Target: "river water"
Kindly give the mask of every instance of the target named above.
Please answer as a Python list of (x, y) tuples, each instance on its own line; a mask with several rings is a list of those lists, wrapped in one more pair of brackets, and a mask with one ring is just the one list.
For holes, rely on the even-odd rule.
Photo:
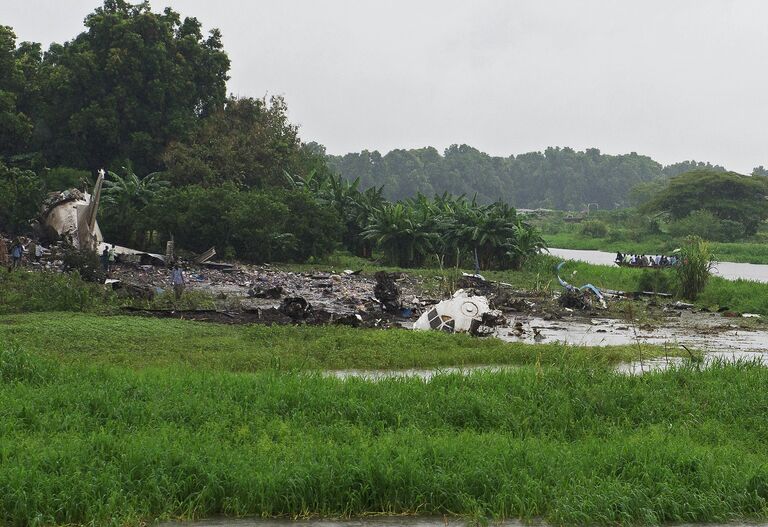
[[(768, 265), (760, 264), (739, 263), (729, 262), (718, 262), (713, 270), (713, 274), (730, 280), (742, 279), (763, 282), (768, 282)], [(554, 256), (565, 259), (576, 260), (598, 265), (603, 265), (614, 266), (615, 253), (611, 253), (602, 251), (549, 248), (549, 252)]]

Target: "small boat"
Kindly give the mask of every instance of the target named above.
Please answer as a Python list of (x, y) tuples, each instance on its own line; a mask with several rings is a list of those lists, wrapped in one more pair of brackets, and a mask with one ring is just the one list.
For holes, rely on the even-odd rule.
[(662, 265), (658, 265), (650, 263), (646, 264), (640, 264), (638, 263), (634, 264), (622, 261), (614, 260), (615, 264), (621, 267), (637, 268), (650, 269), (668, 269), (673, 268), (680, 262), (671, 263), (667, 263)]

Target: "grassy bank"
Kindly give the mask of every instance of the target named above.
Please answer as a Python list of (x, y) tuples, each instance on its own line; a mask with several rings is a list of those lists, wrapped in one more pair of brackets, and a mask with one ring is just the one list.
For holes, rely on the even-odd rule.
[(530, 345), (435, 332), (416, 332), (408, 330), (360, 330), (342, 326), (320, 327), (272, 326), (231, 326), (175, 320), (120, 316), (105, 317), (86, 314), (41, 313), (0, 317), (0, 342), (16, 342), (35, 355), (77, 365), (116, 365), (138, 368), (177, 366), (236, 372), (252, 372), (264, 370), (393, 369), (490, 364), (555, 364), (565, 360), (607, 365), (679, 352), (658, 347), (642, 345), (583, 348), (553, 344)]
[[(703, 522), (768, 518), (768, 425), (764, 417), (768, 370), (750, 365), (723, 366), (701, 371), (690, 368), (632, 378), (564, 359), (558, 366), (526, 366), (506, 373), (440, 376), (428, 383), (415, 379), (394, 379), (373, 383), (353, 378), (345, 381), (310, 374), (275, 372), (231, 373), (204, 361), (188, 362), (179, 357), (162, 365), (127, 361), (128, 366), (90, 365), (54, 360), (60, 352), (5, 347), (0, 355), (0, 522), (6, 525), (74, 524), (135, 525), (158, 518), (192, 518), (218, 515), (343, 516), (376, 513), (462, 514), (475, 518), (540, 518), (556, 524), (657, 524), (667, 522)], [(390, 348), (398, 348), (399, 332), (357, 332), (391, 338)], [(120, 365), (127, 337), (112, 358)], [(179, 322), (157, 321), (179, 333)], [(11, 318), (11, 325), (24, 325), (23, 318)]]
[[(570, 231), (543, 235), (549, 247), (569, 249), (598, 250), (609, 252), (616, 252), (640, 254), (668, 254), (681, 245), (680, 241), (672, 239), (667, 235), (647, 235), (638, 240), (603, 238), (597, 238)], [(755, 242), (738, 242), (734, 243), (708, 242), (716, 260), (721, 261), (760, 264), (768, 264), (768, 244)]]

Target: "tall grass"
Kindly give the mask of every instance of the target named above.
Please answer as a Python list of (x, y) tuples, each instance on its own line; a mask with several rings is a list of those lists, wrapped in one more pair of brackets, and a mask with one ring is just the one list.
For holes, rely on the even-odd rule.
[[(432, 368), (489, 364), (554, 364), (565, 361), (582, 360), (589, 363), (609, 365), (638, 358), (636, 349), (630, 346), (583, 348), (554, 344), (533, 345), (434, 332), (417, 332), (409, 330), (363, 330), (339, 326), (320, 327), (268, 326), (231, 326), (175, 320), (119, 316), (102, 317), (88, 314), (70, 314), (64, 317), (55, 313), (8, 316), (0, 318), (0, 341), (22, 342), (29, 352), (65, 363), (79, 364), (118, 364), (133, 368), (180, 366), (241, 372), (250, 372), (277, 368), (288, 371), (305, 370)], [(666, 353), (663, 347), (643, 346), (644, 357), (662, 356)]]
[(170, 367), (137, 371), (113, 367), (69, 366), (47, 370), (45, 382), (0, 383), (0, 523), (11, 526), (53, 524), (136, 525), (156, 519), (216, 516), (346, 516), (374, 513), (460, 514), (476, 517), (542, 519), (555, 524), (658, 524), (672, 522), (704, 522), (768, 518), (768, 423), (764, 418), (768, 370), (752, 365), (717, 366), (704, 371), (688, 368), (639, 376), (625, 376), (566, 362), (559, 367), (526, 367), (506, 373), (440, 376), (427, 383), (414, 378), (374, 383), (268, 371), (248, 375)]
[(707, 242), (698, 237), (689, 237), (683, 246), (679, 254), (682, 263), (674, 268), (677, 279), (677, 285), (680, 296), (694, 301), (705, 288), (711, 276), (711, 270), (713, 266), (712, 255)]
[(115, 298), (111, 291), (105, 290), (104, 286), (84, 281), (77, 273), (25, 272), (23, 270), (10, 273), (0, 272), (0, 314), (45, 311), (92, 311), (114, 304)]

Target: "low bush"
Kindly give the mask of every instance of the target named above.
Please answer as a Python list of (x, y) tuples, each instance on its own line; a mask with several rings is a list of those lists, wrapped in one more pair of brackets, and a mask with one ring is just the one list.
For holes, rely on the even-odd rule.
[(673, 291), (675, 286), (673, 277), (668, 270), (655, 269), (657, 270), (644, 270), (640, 275), (638, 281), (638, 286), (641, 291), (650, 291), (658, 293), (669, 293)]
[(669, 232), (672, 236), (680, 238), (691, 236), (697, 236), (705, 240), (725, 242), (731, 242), (744, 238), (745, 234), (745, 228), (741, 223), (726, 219), (721, 219), (717, 217), (711, 212), (707, 210), (698, 210), (681, 219), (670, 223), (669, 228)]
[(101, 285), (84, 281), (77, 272), (67, 273), (43, 272), (24, 272), (19, 271), (10, 273), (0, 272), (0, 314), (47, 311), (91, 311), (115, 305), (116, 299), (113, 293)]
[(71, 245), (64, 245), (61, 256), (65, 270), (77, 272), (83, 279), (89, 282), (103, 283), (107, 273), (104, 270), (98, 254), (93, 251), (79, 249)]
[(595, 238), (605, 238), (608, 234), (609, 230), (606, 224), (601, 221), (597, 220), (588, 220), (583, 223), (580, 230), (583, 235)]

